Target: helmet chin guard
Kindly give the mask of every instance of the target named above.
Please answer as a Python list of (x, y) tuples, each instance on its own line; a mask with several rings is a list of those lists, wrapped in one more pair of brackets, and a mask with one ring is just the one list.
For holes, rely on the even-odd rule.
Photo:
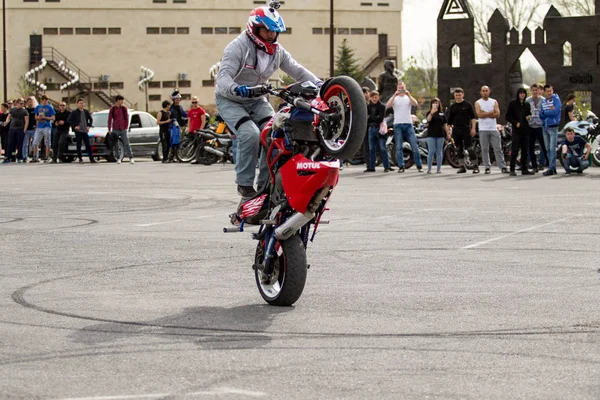
[[(277, 40), (280, 33), (286, 30), (284, 22), (282, 18), (276, 10), (279, 6), (279, 1), (273, 1), (269, 4), (273, 7), (258, 7), (251, 11), (248, 20), (247, 28), (246, 32), (248, 37), (252, 40), (257, 47), (262, 50), (271, 55), (276, 53), (278, 46)], [(272, 42), (268, 42), (261, 38), (258, 32), (259, 27), (262, 27), (270, 31), (277, 33), (276, 39)]]

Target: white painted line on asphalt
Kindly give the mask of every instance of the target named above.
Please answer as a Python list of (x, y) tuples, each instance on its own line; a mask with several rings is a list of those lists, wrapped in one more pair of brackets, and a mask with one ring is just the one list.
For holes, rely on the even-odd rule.
[(560, 219), (547, 223), (520, 230), (513, 232), (500, 236), (483, 241), (468, 245), (461, 248), (461, 250), (471, 249), (486, 244), (506, 238), (512, 236), (548, 226), (568, 220), (573, 219), (573, 217), (564, 218)]
[(151, 394), (129, 395), (101, 396), (70, 398), (63, 398), (59, 400), (122, 400), (145, 399), (154, 399), (169, 398), (177, 396), (182, 396), (186, 397), (195, 396), (208, 396), (234, 394), (250, 397), (262, 397), (267, 396), (267, 393), (231, 388), (216, 388), (211, 390), (186, 393), (157, 393)]
[(145, 224), (139, 224), (134, 226), (143, 227), (155, 226), (159, 225), (168, 224), (176, 222), (180, 222), (185, 220), (198, 219), (203, 219), (212, 217), (212, 215), (207, 215), (205, 216), (193, 217), (186, 219), (178, 219), (161, 222)]

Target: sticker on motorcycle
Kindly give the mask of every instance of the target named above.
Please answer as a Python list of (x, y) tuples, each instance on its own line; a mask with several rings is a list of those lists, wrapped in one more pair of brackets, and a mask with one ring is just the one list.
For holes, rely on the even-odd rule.
[(321, 167), (321, 163), (317, 162), (300, 162), (296, 164), (296, 167), (298, 170), (303, 169), (320, 169)]

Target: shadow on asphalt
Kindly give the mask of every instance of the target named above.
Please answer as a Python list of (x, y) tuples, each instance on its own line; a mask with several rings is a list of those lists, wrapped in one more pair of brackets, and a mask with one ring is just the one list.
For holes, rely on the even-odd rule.
[(262, 347), (271, 341), (271, 337), (266, 331), (272, 324), (275, 318), (279, 315), (293, 312), (294, 307), (275, 307), (266, 305), (247, 305), (229, 308), (219, 307), (196, 307), (184, 309), (182, 313), (148, 321), (110, 322), (91, 325), (73, 333), (70, 337), (74, 342), (92, 345), (127, 340), (136, 337), (147, 335), (164, 339), (171, 337), (174, 341), (188, 340), (204, 348), (215, 349), (249, 349)]

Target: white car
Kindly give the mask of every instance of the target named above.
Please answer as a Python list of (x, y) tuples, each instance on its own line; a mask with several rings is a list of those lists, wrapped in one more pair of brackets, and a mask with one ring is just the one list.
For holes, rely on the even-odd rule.
[[(132, 151), (134, 157), (145, 157), (150, 156), (155, 161), (162, 160), (162, 147), (159, 136), (159, 128), (155, 118), (148, 113), (142, 111), (128, 110), (130, 120), (129, 125), (128, 136)], [(92, 114), (93, 125), (89, 132), (89, 136), (93, 151), (95, 157), (104, 158), (110, 162), (115, 162), (122, 159), (127, 155), (123, 143), (120, 139), (118, 144), (110, 150), (106, 147), (105, 141), (108, 130), (108, 118), (109, 110), (103, 110)], [(64, 149), (62, 162), (68, 162), (77, 159), (76, 141), (74, 133), (70, 132), (70, 139), (67, 143), (67, 149)], [(87, 157), (87, 151), (84, 144), (82, 144), (82, 154)]]

